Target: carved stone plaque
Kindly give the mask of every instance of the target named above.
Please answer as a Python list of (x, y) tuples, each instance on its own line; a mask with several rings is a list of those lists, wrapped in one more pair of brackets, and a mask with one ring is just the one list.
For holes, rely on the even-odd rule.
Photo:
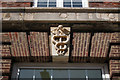
[(70, 44), (70, 27), (64, 27), (61, 25), (57, 26), (59, 27), (51, 27), (51, 51), (53, 59), (53, 61), (66, 61), (67, 60), (68, 61), (69, 54)]

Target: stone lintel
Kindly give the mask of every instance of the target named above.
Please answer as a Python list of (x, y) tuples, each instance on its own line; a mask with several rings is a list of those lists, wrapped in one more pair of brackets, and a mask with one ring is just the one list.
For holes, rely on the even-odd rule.
[(74, 21), (72, 22), (79, 21), (88, 21), (86, 22), (93, 21), (98, 21), (119, 22), (120, 20), (120, 12), (119, 14), (120, 9), (118, 8), (2, 8), (2, 20), (5, 21), (44, 21), (42, 22), (47, 21), (65, 21), (63, 22), (70, 21)]

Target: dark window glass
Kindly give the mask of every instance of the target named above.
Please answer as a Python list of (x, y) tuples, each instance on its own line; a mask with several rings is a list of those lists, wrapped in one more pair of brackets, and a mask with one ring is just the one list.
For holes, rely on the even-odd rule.
[(82, 7), (82, 5), (73, 5), (73, 7)]
[(52, 80), (50, 79), (51, 77), (51, 70), (45, 70), (47, 69), (39, 70), (35, 69), (35, 80)]
[(82, 2), (82, 0), (71, 0), (74, 2)]
[(56, 5), (49, 5), (49, 7), (56, 7)]
[(64, 5), (64, 7), (71, 7), (71, 5)]
[(38, 7), (47, 7), (47, 5), (38, 5)]
[(53, 80), (69, 80), (69, 77), (68, 70), (56, 69), (58, 70), (53, 70)]
[(101, 70), (87, 70), (87, 72), (89, 80), (102, 80), (102, 75)]
[(47, 7), (47, 2), (38, 2), (38, 7)]
[(63, 5), (65, 7), (71, 7), (71, 0), (64, 0)]
[(49, 2), (49, 7), (56, 7), (56, 2)]
[(26, 79), (31, 80), (51, 80), (51, 78), (53, 78), (52, 80), (86, 80), (86, 75), (88, 78), (88, 80), (102, 80), (102, 74), (101, 70), (97, 69), (96, 70), (94, 69), (95, 70), (90, 69), (84, 70), (80, 69), (82, 70), (78, 69), (20, 69), (19, 75), (18, 79), (19, 77), (19, 80), (28, 80)]
[(47, 2), (47, 0), (38, 0), (38, 2)]
[(29, 80), (34, 80), (32, 79), (34, 74), (34, 70), (30, 69), (20, 69), (19, 78), (19, 80), (24, 80), (28, 79)]
[(86, 80), (85, 70), (70, 70), (70, 80)]
[(73, 3), (73, 7), (82, 7), (82, 0), (73, 0), (72, 5)]
[(38, 2), (37, 6), (40, 7), (47, 7), (47, 0), (38, 0)]
[(64, 2), (64, 5), (71, 5), (71, 2)]
[(38, 2), (38, 5), (47, 5), (47, 2)]
[(73, 5), (82, 5), (82, 2), (73, 2)]

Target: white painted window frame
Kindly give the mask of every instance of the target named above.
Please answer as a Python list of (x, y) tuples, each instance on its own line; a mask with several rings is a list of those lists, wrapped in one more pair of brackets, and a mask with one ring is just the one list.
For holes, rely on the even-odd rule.
[(82, 4), (83, 8), (88, 7), (89, 7), (88, 4), (89, 6), (88, 1), (89, 0), (82, 0)]
[(68, 68), (71, 69), (69, 68), (74, 69), (101, 69), (102, 71), (102, 76), (103, 80), (110, 80), (110, 76), (108, 71), (108, 67), (107, 64), (103, 64), (91, 63), (15, 63), (13, 66), (12, 74), (12, 78), (16, 79), (17, 80), (19, 74), (20, 68), (28, 68), (26, 69), (31, 68), (41, 69), (45, 68), (50, 69), (50, 68), (55, 69), (64, 69)]
[(37, 7), (37, 4), (38, 0), (34, 0), (34, 2), (33, 7)]
[[(63, 7), (63, 0), (56, 0), (56, 7)], [(88, 4), (88, 0), (82, 0), (82, 6), (83, 8), (88, 7), (89, 7)], [(37, 7), (37, 4), (38, 0), (34, 0), (34, 4), (33, 7)], [(48, 3), (47, 6), (48, 8)], [(70, 1), (72, 2), (72, 0)], [(72, 3), (70, 4), (72, 5)], [(50, 0), (48, 0), (48, 1), (49, 1)], [(73, 7), (74, 6), (72, 6), (72, 7)]]

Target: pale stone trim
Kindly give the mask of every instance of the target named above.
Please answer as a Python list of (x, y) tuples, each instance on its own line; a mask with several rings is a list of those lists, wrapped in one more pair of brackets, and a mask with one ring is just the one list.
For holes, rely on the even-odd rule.
[[(70, 31), (66, 28), (63, 27), (63, 25), (60, 25), (51, 31), (51, 35), (52, 35), (51, 40), (53, 45), (55, 46), (55, 51), (52, 52), (54, 52), (57, 53), (57, 56), (64, 56), (66, 53), (65, 50), (68, 49), (68, 45), (67, 45), (69, 43), (69, 40), (70, 40)], [(59, 38), (59, 41), (56, 41), (55, 38)], [(62, 38), (65, 38), (66, 40), (64, 41), (62, 40)], [(63, 47), (62, 47), (63, 46)], [(56, 51), (56, 52), (55, 51)]]
[[(69, 51), (70, 47), (69, 49), (70, 41), (69, 42), (70, 38), (70, 27), (63, 27), (63, 25), (59, 25), (58, 27), (53, 27), (49, 28), (51, 29), (50, 33), (51, 31), (51, 36), (50, 37), (51, 43), (50, 41), (51, 45), (51, 49), (52, 61), (55, 62), (68, 62), (69, 58)], [(61, 17), (66, 17), (66, 14), (62, 14), (64, 15), (61, 15)], [(63, 40), (64, 38), (65, 40), (66, 41)], [(57, 41), (56, 39), (57, 37)]]

